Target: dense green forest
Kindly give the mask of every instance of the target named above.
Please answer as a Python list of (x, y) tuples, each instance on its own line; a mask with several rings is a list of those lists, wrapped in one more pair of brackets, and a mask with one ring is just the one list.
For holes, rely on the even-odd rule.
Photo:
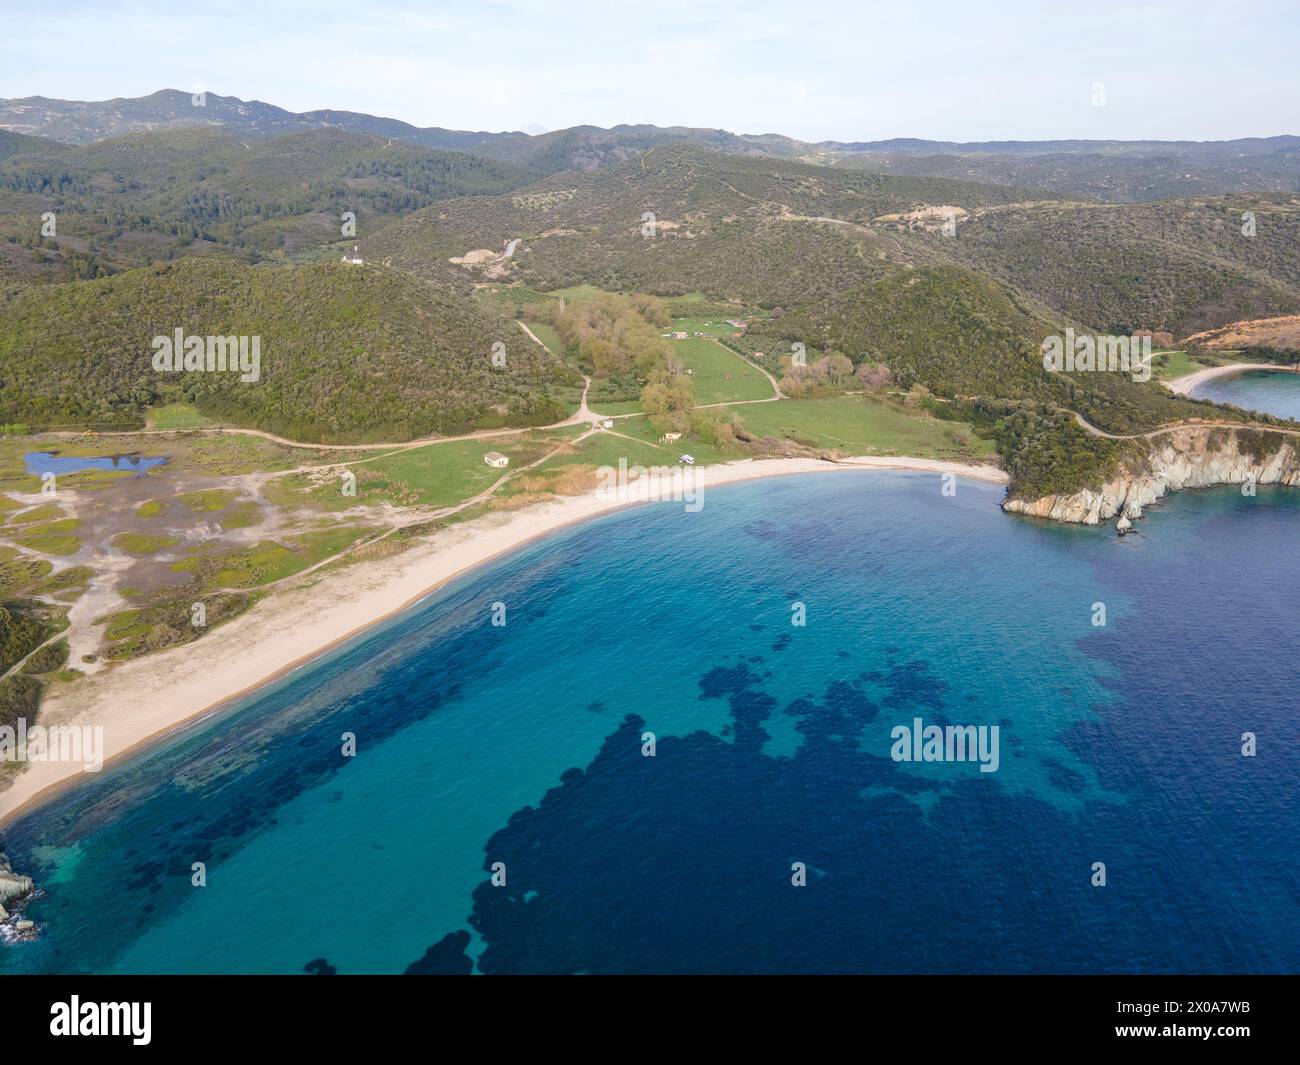
[[(1231, 321), (1292, 313), (1300, 309), (1300, 204), (1283, 197), (1232, 198), (1217, 200), (1121, 205), (1045, 204), (986, 211), (964, 226), (948, 245), (962, 261), (1017, 286), (1072, 319), (1104, 333), (1123, 334), (1139, 330), (1168, 331), (1178, 338)], [(1254, 216), (1254, 236), (1242, 234), (1244, 213)]]
[(887, 367), (895, 385), (904, 389), (920, 386), (950, 406), (931, 405), (932, 413), (971, 421), (994, 438), (1013, 481), (1013, 494), (1026, 497), (1071, 490), (1096, 479), (1112, 465), (1118, 453), (1115, 444), (1085, 432), (1069, 412), (1078, 412), (1100, 430), (1117, 434), (1143, 432), (1180, 419), (1218, 414), (1214, 408), (1172, 395), (1154, 380), (1138, 381), (1126, 373), (1044, 372), (1041, 339), (1064, 327), (1048, 318), (1041, 307), (994, 280), (959, 266), (897, 270), (878, 281), (755, 325), (743, 339), (743, 348), (779, 350), (799, 341), (809, 350), (838, 352), (858, 367)]
[[(210, 128), (184, 128), (131, 135), (73, 148), (60, 145), (34, 149), (27, 137), (0, 167), (0, 241), (30, 249), (29, 262), (14, 261), (7, 272), (18, 276), (23, 265), (40, 275), (43, 265), (55, 278), (101, 276), (115, 269), (217, 250), (251, 261), (345, 238), (343, 213), (355, 214), (354, 236), (365, 236), (391, 218), (446, 198), (495, 194), (518, 187), (537, 176), (525, 168), (460, 153), (433, 150), (365, 134), (321, 130), (250, 141)], [(58, 220), (55, 237), (42, 237), (40, 217), (52, 211)]]
[[(1048, 198), (1019, 189), (938, 178), (884, 175), (784, 161), (724, 155), (681, 144), (660, 148), (596, 174), (560, 174), (508, 195), (453, 199), (402, 218), (361, 244), (366, 253), (423, 276), (482, 278), (474, 268), (449, 268), (449, 260), (476, 248), (497, 249), (515, 238), (522, 241), (503, 277), (547, 290), (586, 282), (619, 291), (646, 291), (666, 296), (699, 291), (715, 299), (788, 309), (875, 281), (892, 265), (961, 264), (1004, 281), (1068, 319), (1099, 332), (1168, 331), (1177, 336), (1239, 319), (1300, 310), (1300, 203), (1280, 194), (1146, 204), (1090, 204)], [(900, 224), (893, 216), (926, 206), (966, 212), (953, 236)], [(1254, 215), (1253, 237), (1241, 233), (1246, 211)]]
[[(136, 270), (94, 282), (26, 287), (0, 302), (0, 423), (27, 423), (35, 427), (86, 424), (137, 426), (149, 406), (184, 398), (214, 417), (308, 441), (404, 439), (436, 432), (464, 431), (478, 425), (547, 423), (563, 417), (564, 407), (555, 393), (574, 379), (572, 371), (523, 336), (513, 323), (480, 304), (383, 269), (336, 264), (250, 268), (226, 260), (188, 260)], [(178, 327), (187, 335), (260, 336), (260, 379), (248, 383), (236, 372), (158, 372), (153, 365), (153, 337), (171, 336)], [(494, 365), (493, 344), (505, 344), (505, 366)]]
[(790, 162), (722, 155), (679, 143), (593, 174), (562, 174), (506, 195), (448, 201), (403, 218), (360, 245), (365, 253), (426, 277), (443, 276), (448, 260), (476, 248), (495, 249), (516, 238), (522, 242), (509, 265), (508, 277), (545, 290), (585, 282), (620, 291), (645, 291), (666, 297), (700, 291), (714, 298), (769, 307), (793, 305), (875, 279), (889, 261), (942, 262), (943, 251), (866, 225), (879, 214), (906, 210), (925, 202), (958, 203), (969, 208), (1013, 202), (1020, 191), (960, 182), (836, 171)]

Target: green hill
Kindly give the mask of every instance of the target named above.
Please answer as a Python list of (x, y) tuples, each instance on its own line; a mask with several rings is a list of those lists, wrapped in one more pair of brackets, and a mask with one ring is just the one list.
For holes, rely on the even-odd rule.
[[(212, 128), (179, 128), (124, 136), (71, 148), (60, 145), (15, 154), (0, 166), (0, 241), (22, 242), (52, 260), (65, 259), (73, 269), (65, 275), (85, 277), (181, 255), (223, 251), (248, 261), (342, 240), (341, 219), (346, 210), (356, 214), (356, 234), (363, 237), (395, 216), (450, 197), (493, 194), (517, 187), (537, 176), (524, 168), (460, 153), (432, 150), (401, 141), (325, 129), (251, 140)], [(58, 215), (57, 239), (40, 239), (34, 220), (48, 210)], [(78, 254), (93, 258), (97, 269), (88, 275), (83, 264), (70, 262)]]
[(1172, 395), (1154, 380), (1136, 381), (1130, 374), (1105, 372), (1050, 373), (1044, 370), (1040, 345), (1044, 337), (1063, 330), (1065, 323), (1015, 290), (961, 266), (940, 266), (890, 272), (880, 280), (756, 325), (744, 338), (744, 346), (772, 349), (798, 340), (811, 349), (839, 351), (858, 365), (885, 363), (902, 389), (920, 385), (936, 396), (926, 404), (933, 415), (970, 420), (994, 438), (1012, 479), (1012, 495), (1034, 497), (1095, 482), (1118, 455), (1118, 444), (1089, 434), (1074, 421), (1075, 411), (1101, 430), (1117, 434), (1140, 432), (1183, 418), (1223, 413)]
[(16, 157), (42, 154), (47, 156), (56, 155), (70, 151), (66, 146), (41, 138), (0, 129), (0, 162)]
[(745, 339), (761, 344), (763, 338), (802, 342), (815, 349), (832, 349), (848, 355), (856, 363), (887, 363), (903, 389), (919, 382), (942, 395), (1009, 395), (1047, 398), (1050, 393), (1038, 353), (1038, 341), (1056, 329), (1045, 310), (1035, 307), (995, 281), (958, 266), (941, 266), (893, 271), (874, 283), (849, 290), (786, 314), (778, 320), (756, 323)]
[(899, 141), (851, 146), (857, 150), (835, 152), (826, 159), (829, 164), (901, 175), (946, 177), (1038, 189), (1057, 197), (1118, 202), (1147, 202), (1165, 199), (1279, 191), (1300, 192), (1300, 137), (1283, 136), (1212, 142), (1106, 141), (1000, 142), (965, 144)]
[(1041, 348), (1043, 337), (1062, 332), (1068, 322), (1012, 288), (966, 268), (951, 265), (891, 271), (880, 280), (785, 314), (777, 320), (756, 323), (744, 339), (749, 347), (769, 341), (801, 341), (810, 349), (839, 351), (858, 363), (887, 364), (901, 388), (922, 385), (937, 395), (962, 402), (1004, 400), (1064, 407), (1081, 413), (1101, 429), (1117, 433), (1140, 431), (1179, 417), (1206, 413), (1206, 407), (1174, 396), (1154, 381), (1140, 382), (1125, 373), (1047, 372), (1043, 367)]
[[(366, 254), (423, 276), (445, 276), (449, 259), (480, 249), (499, 252), (510, 240), (522, 241), (512, 258), (488, 277), (525, 281), (537, 288), (559, 288), (583, 282), (668, 296), (694, 292), (768, 306), (793, 304), (833, 293), (878, 277), (887, 261), (925, 262), (943, 259), (945, 252), (870, 228), (872, 218), (926, 204), (957, 204), (968, 210), (1012, 202), (1024, 194), (1016, 190), (929, 178), (900, 178), (826, 168), (773, 159), (725, 155), (682, 143), (648, 151), (615, 167), (588, 174), (561, 174), (502, 196), (451, 200), (408, 216), (361, 244)], [(654, 236), (645, 236), (646, 214), (654, 214)]]
[[(1241, 319), (1293, 313), (1300, 309), (1300, 200), (1283, 196), (1180, 200), (1151, 204), (1098, 205), (1043, 203), (986, 210), (962, 227), (950, 247), (961, 260), (1013, 284), (1070, 317), (1104, 333), (1124, 333), (1140, 329), (1171, 332), (1177, 337)], [(1255, 214), (1255, 236), (1242, 235), (1242, 214), (1248, 210)]]
[[(211, 417), (303, 440), (339, 442), (410, 438), (437, 432), (463, 432), (476, 426), (549, 422), (564, 416), (559, 395), (573, 376), (554, 357), (522, 336), (513, 323), (471, 300), (385, 270), (336, 264), (252, 269), (229, 261), (188, 259), (91, 282), (25, 287), (0, 302), (0, 422), (37, 427), (80, 424), (137, 425), (151, 406), (185, 399)], [(234, 372), (157, 373), (152, 364), (154, 336), (171, 336), (178, 327), (187, 335), (260, 336), (260, 380), (246, 383)], [(493, 368), (493, 343), (506, 344), (506, 368)]]

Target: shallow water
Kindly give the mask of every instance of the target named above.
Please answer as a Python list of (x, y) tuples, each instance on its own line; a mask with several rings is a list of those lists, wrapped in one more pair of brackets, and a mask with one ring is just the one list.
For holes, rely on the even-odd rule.
[(1300, 421), (1300, 374), (1268, 371), (1251, 371), (1239, 375), (1210, 380), (1193, 390), (1193, 397), (1237, 406), (1245, 410), (1256, 411)]
[[(1132, 537), (1005, 517), (996, 507), (1002, 490), (964, 480), (949, 499), (936, 476), (884, 473), (781, 478), (711, 489), (699, 514), (665, 504), (630, 509), (572, 529), (468, 576), (411, 611), (164, 746), (44, 808), (4, 833), (10, 856), (48, 891), (28, 912), (44, 925), (41, 941), (0, 950), (0, 970), (296, 972), (317, 958), (343, 972), (455, 971), (509, 972), (694, 971), (1295, 971), (1300, 965), (1296, 678), (1299, 492), (1187, 492), (1154, 509)], [(928, 723), (999, 726), (1000, 765), (893, 762), (891, 730), (918, 717)], [(1241, 756), (1245, 731), (1257, 735), (1257, 756)], [(1094, 862), (1106, 863), (1107, 887), (1093, 887)], [(205, 863), (207, 886), (192, 887), (194, 862)], [(356, 735), (356, 757), (341, 754), (344, 733)], [(506, 604), (506, 625), (492, 626), (493, 604)], [(806, 866), (806, 887), (792, 885), (794, 862)], [(494, 863), (504, 864), (505, 885), (489, 882)]]
[(40, 476), (46, 473), (68, 474), (89, 470), (99, 470), (143, 472), (168, 461), (165, 456), (148, 457), (135, 454), (93, 457), (75, 456), (64, 456), (53, 452), (37, 451), (24, 454), (25, 468), (29, 474)]

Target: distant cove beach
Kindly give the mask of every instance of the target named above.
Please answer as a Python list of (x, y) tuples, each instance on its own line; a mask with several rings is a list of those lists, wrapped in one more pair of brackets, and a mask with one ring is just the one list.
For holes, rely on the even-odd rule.
[[(52, 691), (41, 709), (41, 724), (102, 727), (101, 758), (107, 764), (291, 672), (378, 623), (409, 608), (455, 578), (557, 530), (636, 503), (594, 492), (537, 505), (524, 511), (489, 516), (443, 530), (424, 543), (395, 557), (364, 562), (337, 572), (313, 574), (257, 604), (252, 610), (193, 643), (121, 664), (87, 678), (66, 691)], [(1008, 475), (994, 467), (917, 458), (866, 456), (835, 462), (806, 458), (744, 460), (696, 469), (695, 491), (754, 479), (810, 473), (897, 470), (963, 477), (1004, 485)], [(80, 762), (31, 763), (0, 795), (0, 826), (84, 776)]]
[(1252, 372), (1300, 373), (1300, 369), (1290, 366), (1268, 363), (1234, 363), (1229, 365), (1210, 367), (1165, 382), (1166, 387), (1177, 394), (1191, 397), (1198, 387), (1214, 380), (1233, 377)]

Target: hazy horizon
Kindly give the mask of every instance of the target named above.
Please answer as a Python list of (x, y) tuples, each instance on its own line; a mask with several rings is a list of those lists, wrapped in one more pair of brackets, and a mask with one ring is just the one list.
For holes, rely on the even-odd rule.
[[(1042, 143), (1052, 141), (1084, 141), (1138, 143), (1148, 142), (1202, 144), (1254, 139), (1261, 140), (1300, 136), (1286, 129), (1274, 133), (1197, 139), (1141, 137), (1124, 138), (1024, 137), (993, 138), (981, 141), (957, 141), (952, 139), (908, 134), (885, 138), (827, 137), (816, 143), (878, 143), (894, 140), (974, 145), (998, 143)], [(623, 126), (652, 125), (659, 129), (678, 128), (719, 129), (732, 134), (750, 136), (793, 136), (779, 129), (732, 129), (716, 124), (691, 127), (682, 122), (646, 123), (617, 123), (607, 126), (581, 121), (565, 127), (544, 127), (537, 125), (532, 128), (471, 129), (452, 126), (420, 126), (410, 123), (414, 128), (439, 128), (460, 132), (492, 134), (523, 134), (535, 136), (567, 129), (582, 127), (613, 129)], [(306, 112), (293, 111), (275, 101), (241, 96), (237, 93), (224, 92), (205, 86), (208, 95), (238, 100), (245, 104), (259, 103), (280, 108), (294, 114), (303, 114), (323, 110), (361, 114), (383, 119), (408, 121), (395, 115), (360, 111), (352, 107), (329, 106), (310, 109)], [(107, 103), (120, 99), (142, 99), (160, 92), (188, 92), (173, 86), (166, 86), (134, 97), (115, 96), (91, 100), (37, 93), (7, 99), (43, 99), (80, 103)]]
[[(236, 0), (191, 10), (146, 0), (109, 19), (89, 0), (54, 0), (36, 17), (9, 20), (11, 60), (0, 74), (0, 96), (97, 101), (150, 95), (164, 85), (261, 101), (292, 111), (347, 110), (449, 129), (538, 132), (581, 125), (673, 125), (780, 134), (807, 141), (870, 141), (902, 137), (961, 142), (1000, 140), (1227, 140), (1284, 135), (1293, 128), (1300, 92), (1290, 48), (1300, 30), (1300, 11), (1277, 0), (1256, 0), (1247, 10), (1203, 3), (1094, 4), (1085, 15), (1018, 2), (985, 12), (948, 0), (918, 8), (813, 0), (794, 11), (773, 1), (704, 4), (667, 0), (648, 11), (630, 4), (576, 0), (557, 18), (539, 0), (421, 5), (409, 0), (379, 0), (361, 14), (339, 0), (262, 5)], [(123, 64), (123, 56), (144, 57), (148, 62)], [(51, 75), (51, 49), (62, 59)]]

